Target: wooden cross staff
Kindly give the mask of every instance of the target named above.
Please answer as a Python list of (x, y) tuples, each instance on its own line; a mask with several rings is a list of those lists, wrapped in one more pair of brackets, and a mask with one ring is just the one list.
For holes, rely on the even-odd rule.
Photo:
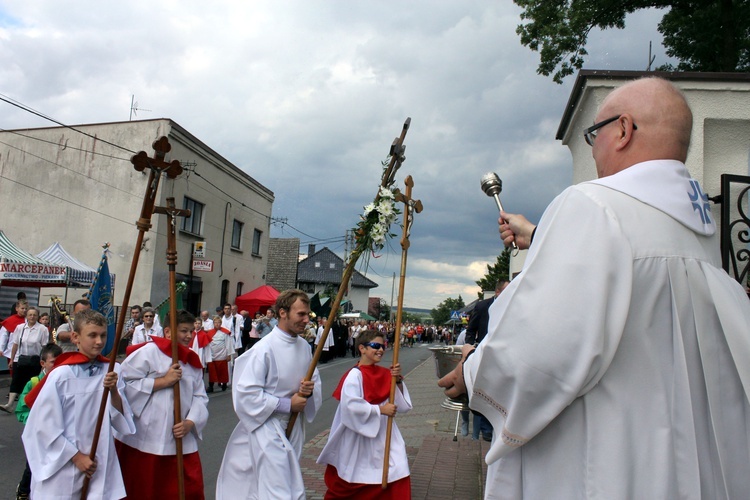
[[(177, 261), (176, 238), (176, 217), (190, 217), (191, 211), (184, 209), (176, 209), (174, 197), (168, 197), (167, 202), (167, 207), (155, 207), (154, 213), (167, 215), (168, 223), (168, 238), (167, 261), (169, 272), (170, 310), (170, 324), (172, 365), (178, 363), (178, 343), (177, 328), (178, 330), (176, 299), (176, 267)], [(178, 494), (180, 500), (185, 498), (183, 457), (182, 438), (175, 438), (178, 482)], [(174, 425), (181, 422), (180, 386), (179, 381), (173, 385), (174, 401)]]
[[(139, 173), (149, 168), (149, 176), (143, 201), (140, 217), (136, 223), (138, 234), (131, 264), (130, 272), (124, 293), (123, 302), (117, 322), (113, 352), (109, 354), (110, 361), (108, 369), (108, 373), (114, 370), (116, 350), (119, 345), (125, 321), (125, 314), (127, 310), (145, 234), (151, 227), (151, 218), (162, 173), (166, 173), (168, 178), (173, 179), (182, 173), (183, 169), (177, 159), (167, 163), (164, 159), (166, 155), (171, 149), (168, 139), (164, 136), (153, 143), (152, 147), (155, 151), (154, 158), (150, 158), (143, 150), (131, 158), (131, 162)], [(96, 452), (103, 422), (109, 391), (105, 390), (102, 396), (89, 459), (95, 460)], [(80, 499), (85, 500), (87, 497), (90, 478), (85, 476)]]
[[(304, 380), (309, 382), (312, 378), (333, 323), (336, 318), (340, 304), (359, 257), (365, 250), (362, 245), (358, 244), (352, 253), (342, 275), (341, 284), (332, 305), (322, 334), (313, 356)], [(409, 116), (404, 123), (400, 136), (395, 138), (389, 150), (390, 161), (382, 174), (380, 187), (388, 188), (392, 185), (395, 174), (405, 159), (405, 149), (404, 140), (410, 126), (411, 119)], [(286, 428), (286, 437), (290, 439), (298, 414), (292, 412)], [(378, 199), (379, 194), (375, 198), (375, 203)]]
[[(423, 206), (420, 200), (412, 200), (412, 190), (414, 183), (410, 175), (405, 180), (406, 192), (395, 194), (395, 200), (404, 203), (404, 212), (403, 235), (401, 241), (402, 252), (396, 325), (393, 347), (393, 365), (398, 364), (403, 307), (407, 253), (410, 243), (409, 239), (414, 213), (421, 213)], [(382, 481), (382, 488), (386, 490), (388, 482), (389, 462), (390, 447), (393, 421), (393, 417), (389, 416), (387, 422), (383, 470)], [(389, 403), (394, 404), (397, 381), (396, 378), (392, 377), (390, 390)]]

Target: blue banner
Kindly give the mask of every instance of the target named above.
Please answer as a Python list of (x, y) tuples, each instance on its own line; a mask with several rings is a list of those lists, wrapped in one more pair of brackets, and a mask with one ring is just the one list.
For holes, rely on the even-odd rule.
[(112, 351), (116, 332), (116, 321), (113, 303), (111, 276), (109, 270), (106, 252), (103, 257), (90, 293), (89, 298), (93, 309), (104, 315), (107, 320), (108, 329), (107, 341), (102, 353), (105, 357)]

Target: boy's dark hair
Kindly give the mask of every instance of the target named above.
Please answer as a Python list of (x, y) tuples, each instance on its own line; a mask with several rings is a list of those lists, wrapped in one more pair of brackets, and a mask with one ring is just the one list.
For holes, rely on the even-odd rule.
[(74, 330), (79, 333), (80, 333), (84, 325), (90, 324), (107, 327), (107, 319), (99, 312), (92, 309), (88, 309), (76, 313), (74, 319)]
[(373, 341), (374, 338), (380, 337), (385, 339), (385, 335), (377, 330), (368, 329), (368, 330), (361, 331), (359, 335), (356, 340), (357, 340), (357, 350), (360, 345), (366, 344)]
[[(177, 321), (176, 322), (177, 325), (184, 324), (188, 324), (193, 325), (196, 319), (193, 314), (186, 310), (178, 310), (176, 316)], [(166, 313), (164, 324), (165, 327), (169, 327), (171, 323), (170, 322), (170, 313), (168, 312)]]
[(83, 305), (87, 307), (91, 307), (91, 302), (87, 299), (80, 299), (75, 301), (73, 307), (75, 308), (76, 305)]
[(60, 356), (63, 352), (61, 347), (54, 343), (48, 343), (41, 348), (40, 355), (40, 359), (45, 362), (49, 356), (56, 357)]

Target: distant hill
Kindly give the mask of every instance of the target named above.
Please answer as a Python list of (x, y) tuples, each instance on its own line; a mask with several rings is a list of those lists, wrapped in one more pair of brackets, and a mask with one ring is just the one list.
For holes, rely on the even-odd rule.
[(403, 306), (403, 310), (412, 314), (417, 314), (421, 316), (428, 316), (429, 318), (431, 310), (430, 309), (426, 309), (414, 308)]

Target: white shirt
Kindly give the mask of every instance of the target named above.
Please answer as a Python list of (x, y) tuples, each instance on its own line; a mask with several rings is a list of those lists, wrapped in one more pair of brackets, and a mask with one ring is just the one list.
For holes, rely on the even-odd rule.
[(19, 355), (39, 355), (43, 346), (49, 342), (49, 330), (43, 325), (37, 322), (30, 328), (27, 323), (19, 324), (11, 336), (10, 345), (18, 345), (15, 357), (13, 361), (17, 363)]
[(145, 325), (142, 324), (135, 327), (132, 340), (132, 345), (136, 345), (141, 343), (150, 342), (152, 341), (151, 337), (164, 337), (162, 329), (154, 324), (151, 329), (146, 329)]

